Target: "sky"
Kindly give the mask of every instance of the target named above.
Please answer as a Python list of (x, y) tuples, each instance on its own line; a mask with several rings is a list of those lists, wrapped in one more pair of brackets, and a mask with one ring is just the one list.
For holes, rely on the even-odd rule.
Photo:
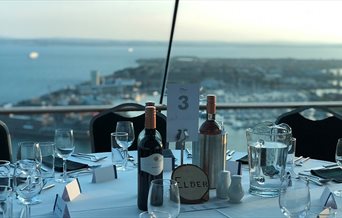
[[(336, 0), (194, 0), (180, 0), (174, 40), (245, 42), (293, 42), (324, 43), (342, 43), (342, 29), (340, 23), (342, 19), (342, 0)], [(169, 38), (171, 22), (174, 5), (174, 0), (70, 0), (66, 1), (60, 0), (0, 0), (0, 37), (31, 38), (87, 38), (133, 40), (160, 40), (165, 41)]]

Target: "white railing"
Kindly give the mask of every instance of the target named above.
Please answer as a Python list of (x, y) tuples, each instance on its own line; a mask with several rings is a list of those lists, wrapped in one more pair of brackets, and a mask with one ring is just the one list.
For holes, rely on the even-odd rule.
[[(217, 110), (240, 109), (265, 109), (288, 108), (296, 108), (305, 106), (310, 107), (317, 107), (338, 108), (342, 108), (342, 101), (317, 101), (313, 102), (262, 102), (240, 103), (229, 103), (217, 104)], [(42, 107), (34, 106), (14, 107), (4, 108), (0, 108), (0, 114), (31, 114), (54, 113), (73, 113), (94, 112), (98, 112), (106, 110), (115, 106), (113, 105), (79, 105), (75, 106), (48, 106)], [(159, 105), (155, 107), (159, 110), (166, 110), (168, 106), (164, 105)], [(139, 109), (127, 107), (122, 111), (139, 111)], [(205, 109), (205, 105), (200, 105), (200, 109), (203, 110)]]

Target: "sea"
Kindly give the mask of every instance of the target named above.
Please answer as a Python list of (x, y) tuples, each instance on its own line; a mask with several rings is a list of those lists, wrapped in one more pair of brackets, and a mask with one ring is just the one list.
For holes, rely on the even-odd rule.
[[(168, 43), (132, 43), (128, 42), (124, 43), (109, 44), (93, 43), (82, 43), (74, 45), (71, 43), (54, 43), (52, 39), (47, 43), (40, 43), (36, 41), (28, 41), (0, 40), (0, 105), (10, 105), (16, 102), (27, 99), (35, 98), (47, 93), (81, 83), (90, 80), (90, 72), (95, 70), (100, 72), (103, 75), (107, 75), (122, 69), (129, 67), (137, 67), (137, 59), (160, 58), (166, 58)], [(171, 49), (171, 57), (178, 56), (189, 56), (209, 58), (286, 58), (309, 59), (342, 59), (342, 45), (330, 46), (317, 45), (251, 44), (247, 45), (243, 44), (198, 43), (190, 44), (182, 43), (176, 44)], [(33, 52), (38, 52), (38, 57), (33, 59), (28, 56)]]
[[(91, 71), (99, 71), (101, 75), (108, 75), (125, 68), (138, 66), (136, 61), (140, 59), (159, 58), (166, 58), (168, 46), (167, 42), (163, 43), (136, 43), (125, 42), (115, 43), (75, 43), (54, 43), (52, 39), (47, 43), (42, 43), (35, 41), (0, 40), (0, 106), (10, 106), (15, 103), (22, 100), (36, 98), (48, 93), (84, 82), (90, 80)], [(175, 44), (171, 51), (171, 57), (180, 56), (186, 56), (208, 58), (275, 58), (316, 59), (342, 59), (342, 45), (330, 46), (317, 45), (251, 44), (247, 45), (243, 44), (197, 43), (192, 44), (182, 43)], [(230, 128), (229, 133), (228, 147), (231, 149), (246, 151), (245, 130), (231, 130)], [(82, 145), (78, 151), (89, 152), (91, 147)], [(32, 52), (36, 52), (39, 56), (35, 58), (28, 57)], [(13, 139), (14, 148), (21, 139)], [(192, 145), (187, 143), (187, 148)]]

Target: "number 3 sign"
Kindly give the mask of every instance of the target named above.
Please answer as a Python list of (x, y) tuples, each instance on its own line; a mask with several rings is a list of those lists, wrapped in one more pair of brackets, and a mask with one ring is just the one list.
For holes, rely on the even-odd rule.
[(198, 126), (199, 104), (199, 84), (169, 84), (167, 91), (167, 142), (173, 142), (177, 141), (177, 136), (180, 130), (187, 130), (189, 135), (186, 141), (197, 141), (198, 137)]

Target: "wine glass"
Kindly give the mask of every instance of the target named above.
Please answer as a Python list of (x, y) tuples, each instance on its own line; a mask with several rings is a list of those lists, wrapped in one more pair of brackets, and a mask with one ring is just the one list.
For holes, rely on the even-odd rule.
[(71, 129), (56, 129), (54, 138), (56, 155), (61, 158), (63, 159), (63, 172), (62, 177), (57, 179), (56, 181), (58, 182), (65, 183), (69, 182), (70, 180), (67, 175), (66, 170), (67, 172), (67, 167), (66, 162), (67, 158), (74, 152), (74, 148), (75, 148), (73, 141), (73, 130)]
[[(339, 138), (337, 142), (335, 155), (335, 159), (337, 164), (341, 169), (342, 167), (342, 138)], [(335, 197), (338, 200), (336, 201), (340, 201), (342, 202), (342, 189), (340, 189), (333, 192), (333, 193)], [(339, 204), (337, 208), (342, 207), (342, 203), (341, 206)]]
[[(118, 170), (121, 170), (123, 171), (127, 168), (125, 168), (127, 160), (123, 154), (122, 155), (121, 149), (117, 149), (124, 147), (127, 142), (128, 138), (128, 133), (126, 132), (114, 132), (112, 133), (111, 134), (111, 143), (112, 151), (111, 149), (112, 157), (112, 163), (116, 165)], [(120, 162), (118, 158), (116, 157), (119, 156), (122, 158)]]
[(10, 167), (11, 169), (10, 165), (11, 163), (9, 161), (5, 160), (0, 160), (0, 185), (5, 186), (9, 186), (10, 184)]
[(306, 217), (310, 208), (311, 203), (310, 198), (310, 191), (307, 178), (292, 178), (289, 175), (284, 181), (283, 185), (280, 191), (279, 198), (279, 204), (281, 211), (285, 216), (290, 218), (295, 217)]
[(166, 213), (170, 214), (172, 218), (174, 218), (178, 216), (180, 212), (180, 198), (178, 185), (176, 181), (175, 180), (165, 179), (157, 179), (152, 181), (150, 185), (148, 197), (148, 211), (150, 214), (157, 213)]
[(132, 144), (135, 138), (135, 136), (133, 122), (129, 121), (118, 121), (116, 125), (116, 132), (125, 132), (128, 134), (128, 138), (127, 142), (122, 144), (122, 149), (124, 153), (124, 159), (123, 168), (126, 169), (127, 169), (127, 162), (128, 160), (132, 160), (134, 161), (133, 157), (128, 155), (128, 149)]
[[(39, 143), (32, 141), (22, 141), (24, 142), (19, 142), (18, 146), (17, 157), (17, 161), (21, 161), (22, 165), (22, 167), (29, 166), (30, 166), (30, 164), (34, 163), (36, 168), (39, 170), (41, 170), (42, 159), (42, 155)], [(26, 202), (27, 203), (32, 204), (30, 205), (41, 203), (41, 199), (37, 196), (30, 198), (30, 202)], [(20, 202), (25, 203), (25, 201), (27, 201), (19, 196), (18, 195), (18, 200), (19, 198)], [(28, 164), (22, 164), (26, 162), (28, 162)]]
[(43, 181), (41, 176), (41, 172), (39, 168), (34, 160), (30, 160), (24, 159), (26, 160), (20, 160), (16, 162), (13, 175), (13, 183), (16, 193), (18, 197), (25, 206), (25, 210), (26, 218), (29, 218), (31, 215), (31, 210), (30, 206), (33, 198), (39, 195), (43, 186)]

